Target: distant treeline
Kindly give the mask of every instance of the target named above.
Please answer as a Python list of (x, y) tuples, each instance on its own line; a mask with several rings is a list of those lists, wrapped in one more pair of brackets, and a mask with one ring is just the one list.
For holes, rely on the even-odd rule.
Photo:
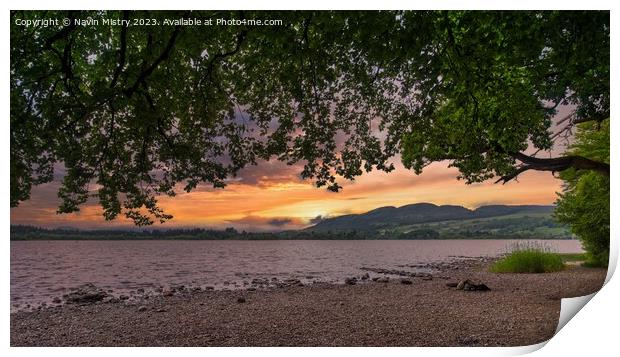
[(218, 230), (198, 228), (186, 229), (134, 230), (83, 230), (62, 228), (50, 229), (28, 226), (17, 226), (10, 227), (10, 239), (14, 241), (41, 240), (386, 240), (397, 239), (412, 240), (435, 239), (571, 239), (570, 235), (545, 235), (530, 233), (522, 233), (475, 230), (466, 230), (450, 232), (442, 232), (436, 229), (424, 227), (411, 230), (407, 232), (395, 232), (360, 230), (330, 231), (313, 231), (307, 230), (275, 232), (253, 232), (239, 231), (233, 228)]

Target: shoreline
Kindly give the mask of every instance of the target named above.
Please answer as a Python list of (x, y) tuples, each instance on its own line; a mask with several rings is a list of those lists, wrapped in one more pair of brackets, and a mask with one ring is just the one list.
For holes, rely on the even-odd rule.
[[(541, 274), (498, 274), (488, 272), (489, 259), (470, 259), (450, 264), (452, 269), (443, 267), (439, 276), (420, 275), (400, 276), (391, 271), (378, 274), (394, 276), (387, 281), (376, 276), (356, 277), (344, 284), (318, 283), (304, 285), (293, 282), (266, 289), (224, 290), (203, 290), (185, 289), (167, 292), (130, 302), (117, 299), (90, 304), (67, 304), (30, 311), (13, 312), (10, 316), (10, 346), (516, 346), (540, 343), (553, 336), (558, 322), (561, 298), (587, 295), (601, 288), (606, 275), (606, 269), (569, 266), (561, 272)], [(446, 286), (468, 278), (487, 285), (491, 291), (465, 291)]]

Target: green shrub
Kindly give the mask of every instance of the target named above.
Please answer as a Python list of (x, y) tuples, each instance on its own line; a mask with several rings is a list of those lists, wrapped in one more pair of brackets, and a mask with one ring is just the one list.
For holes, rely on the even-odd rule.
[(502, 273), (542, 273), (560, 271), (565, 267), (564, 262), (561, 255), (553, 251), (547, 246), (537, 243), (527, 242), (514, 245), (509, 253), (502, 259), (494, 263), (491, 267), (491, 272)]
[[(555, 217), (560, 222), (569, 225), (573, 234), (579, 238), (587, 255), (586, 266), (597, 266), (604, 267), (608, 265), (610, 245), (610, 177), (593, 171), (570, 169), (560, 172), (560, 177), (564, 182), (564, 187), (556, 203)], [(584, 123), (578, 126), (575, 142), (567, 153), (573, 155), (579, 155), (597, 161), (610, 162), (610, 134), (609, 119), (600, 122)]]

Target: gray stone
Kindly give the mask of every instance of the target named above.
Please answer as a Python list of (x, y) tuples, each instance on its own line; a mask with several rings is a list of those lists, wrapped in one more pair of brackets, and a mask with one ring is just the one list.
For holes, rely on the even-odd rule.
[(344, 284), (351, 285), (355, 285), (357, 283), (357, 279), (354, 277), (350, 278), (346, 278), (344, 282), (346, 283)]
[(104, 290), (97, 287), (91, 283), (80, 286), (70, 293), (63, 296), (66, 302), (69, 303), (85, 304), (94, 303), (102, 300), (108, 296), (108, 293)]
[(485, 284), (483, 283), (478, 284), (468, 279), (459, 282), (456, 287), (457, 290), (472, 291), (487, 291), (491, 289)]

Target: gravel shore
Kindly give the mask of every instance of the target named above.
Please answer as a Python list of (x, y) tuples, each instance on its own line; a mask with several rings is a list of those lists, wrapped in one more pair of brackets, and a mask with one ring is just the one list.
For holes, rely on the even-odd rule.
[[(386, 282), (367, 280), (342, 285), (322, 283), (301, 286), (295, 285), (278, 288), (236, 291), (199, 291), (153, 296), (147, 300), (129, 303), (121, 301), (84, 305), (70, 304), (38, 310), (12, 313), (10, 319), (10, 346), (513, 346), (539, 343), (552, 337), (558, 322), (561, 298), (585, 295), (600, 290), (607, 270), (571, 266), (562, 272), (545, 274), (495, 274), (487, 271), (488, 261), (465, 263), (449, 273), (449, 278), (407, 277), (410, 284), (401, 282), (401, 278), (393, 276)], [(486, 284), (491, 291), (466, 291), (448, 287), (447, 283), (454, 283), (467, 278)]]

